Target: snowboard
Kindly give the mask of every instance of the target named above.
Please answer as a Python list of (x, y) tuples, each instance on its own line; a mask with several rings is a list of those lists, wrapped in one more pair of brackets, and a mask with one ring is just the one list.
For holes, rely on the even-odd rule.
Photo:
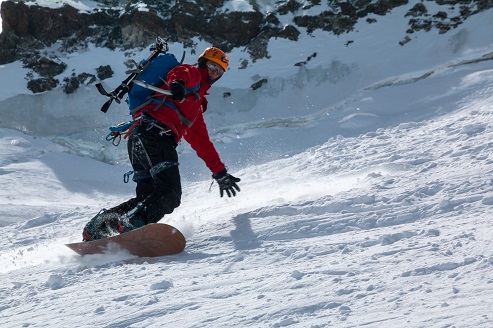
[(186, 244), (185, 238), (179, 230), (170, 225), (158, 223), (154, 223), (125, 233), (98, 240), (65, 244), (69, 248), (81, 255), (102, 254), (116, 246), (118, 248), (129, 251), (132, 254), (139, 257), (154, 257), (181, 253), (184, 249)]

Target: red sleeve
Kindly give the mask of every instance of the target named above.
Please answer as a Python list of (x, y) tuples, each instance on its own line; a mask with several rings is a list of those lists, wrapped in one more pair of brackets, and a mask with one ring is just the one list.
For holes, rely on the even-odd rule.
[(182, 64), (175, 67), (167, 74), (166, 81), (168, 84), (176, 80), (180, 80), (185, 82), (185, 87), (188, 89), (196, 87), (201, 81), (202, 76), (199, 70), (194, 66), (186, 64)]
[(223, 170), (225, 166), (222, 162), (213, 144), (210, 140), (205, 122), (204, 121), (202, 113), (196, 118), (196, 119), (191, 127), (184, 136), (185, 139), (191, 146), (196, 152), (198, 156), (202, 159), (213, 174), (215, 174)]

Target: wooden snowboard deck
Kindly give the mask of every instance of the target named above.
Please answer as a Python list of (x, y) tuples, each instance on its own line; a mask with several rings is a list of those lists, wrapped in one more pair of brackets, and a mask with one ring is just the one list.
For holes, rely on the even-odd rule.
[(184, 250), (186, 243), (185, 238), (181, 232), (172, 226), (165, 224), (155, 223), (157, 224), (149, 224), (141, 228), (129, 232), (98, 240), (66, 244), (66, 246), (81, 255), (100, 254), (105, 253), (112, 243), (121, 249), (129, 251), (133, 255), (141, 257), (153, 257), (177, 254)]

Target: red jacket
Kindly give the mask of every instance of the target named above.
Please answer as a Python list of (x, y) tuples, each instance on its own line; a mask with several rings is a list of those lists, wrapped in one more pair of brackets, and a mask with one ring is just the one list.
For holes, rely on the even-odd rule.
[[(187, 94), (183, 101), (172, 100), (170, 96), (166, 100), (171, 101), (185, 118), (193, 124), (189, 127), (181, 122), (176, 110), (164, 104), (155, 111), (157, 104), (150, 104), (144, 107), (136, 113), (134, 113), (134, 117), (140, 116), (144, 112), (148, 115), (163, 123), (171, 129), (177, 143), (183, 138), (189, 143), (213, 174), (220, 172), (225, 168), (213, 144), (210, 140), (205, 122), (203, 117), (203, 113), (207, 107), (206, 91), (212, 86), (207, 80), (208, 76), (207, 69), (185, 64), (181, 64), (172, 69), (167, 75), (166, 82), (161, 88), (168, 89), (169, 83), (178, 80), (184, 81), (187, 89), (195, 87), (200, 83), (200, 88), (196, 92)], [(163, 99), (164, 95), (157, 93), (154, 96), (159, 99)]]

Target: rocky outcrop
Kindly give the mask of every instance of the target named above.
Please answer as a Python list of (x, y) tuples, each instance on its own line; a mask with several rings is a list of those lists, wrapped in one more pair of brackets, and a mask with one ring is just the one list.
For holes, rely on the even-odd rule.
[[(244, 47), (254, 63), (257, 59), (269, 57), (267, 46), (271, 38), (283, 38), (296, 41), (301, 33), (311, 33), (317, 29), (338, 35), (352, 31), (356, 22), (364, 18), (369, 23), (377, 23), (377, 19), (366, 17), (371, 14), (382, 16), (397, 7), (408, 4), (408, 0), (367, 0), (329, 1), (329, 9), (315, 16), (297, 14), (322, 5), (322, 0), (299, 1), (295, 0), (283, 0), (276, 2), (275, 10), (268, 13), (261, 12), (255, 0), (250, 1), (252, 11), (230, 11), (222, 9), (226, 0), (205, 0), (168, 2), (159, 0), (129, 0), (123, 8), (119, 0), (100, 0), (101, 6), (89, 13), (79, 11), (68, 5), (56, 9), (9, 0), (2, 3), (1, 11), (3, 30), (0, 36), (0, 65), (20, 60), (38, 76), (29, 78), (32, 92), (41, 92), (57, 86), (60, 82), (55, 78), (65, 66), (54, 58), (46, 58), (41, 50), (59, 41), (63, 51), (71, 52), (90, 43), (111, 49), (120, 48), (125, 49), (146, 47), (154, 41), (157, 36), (170, 37), (171, 42), (180, 42), (193, 49), (193, 38), (200, 38), (227, 51), (237, 47)], [(441, 34), (457, 27), (469, 16), (493, 7), (493, 0), (480, 0), (472, 2), (468, 0), (429, 0), (415, 4), (403, 19), (409, 19), (409, 29), (403, 32), (404, 39), (399, 44), (404, 45), (411, 40), (408, 35), (416, 31), (438, 29)], [(85, 76), (73, 76), (62, 81), (65, 92), (73, 92), (80, 83), (93, 83)], [(458, 7), (460, 15), (449, 18), (445, 11), (431, 12), (426, 5), (433, 2), (443, 6)], [(280, 16), (292, 15), (292, 24), (281, 24)], [(243, 61), (242, 67), (249, 66), (248, 61)], [(147, 10), (139, 10), (145, 3)]]

